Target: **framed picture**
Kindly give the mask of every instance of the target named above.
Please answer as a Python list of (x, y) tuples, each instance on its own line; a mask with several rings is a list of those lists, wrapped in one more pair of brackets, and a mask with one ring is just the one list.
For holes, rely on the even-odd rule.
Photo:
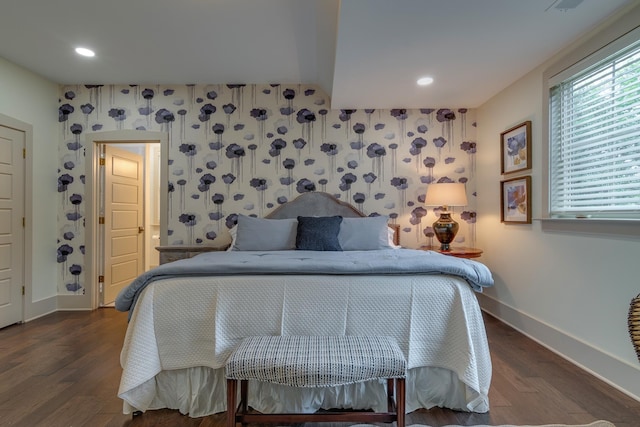
[(507, 180), (501, 182), (501, 221), (505, 223), (510, 223), (531, 224), (531, 176), (526, 176)]
[(531, 121), (527, 121), (516, 126), (501, 133), (501, 174), (507, 174), (521, 171), (531, 169), (531, 144)]

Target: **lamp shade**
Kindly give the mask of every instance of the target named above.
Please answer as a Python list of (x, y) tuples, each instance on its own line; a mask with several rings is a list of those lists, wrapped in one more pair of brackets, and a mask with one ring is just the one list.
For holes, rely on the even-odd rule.
[(425, 205), (438, 206), (444, 206), (445, 208), (449, 206), (466, 206), (468, 203), (466, 193), (465, 184), (461, 183), (433, 183), (428, 186), (425, 198)]

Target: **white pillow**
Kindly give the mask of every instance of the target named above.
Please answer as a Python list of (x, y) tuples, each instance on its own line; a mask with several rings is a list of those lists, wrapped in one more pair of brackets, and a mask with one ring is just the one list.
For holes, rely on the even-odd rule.
[(393, 232), (388, 226), (388, 218), (385, 216), (373, 216), (375, 217), (351, 218), (343, 218), (338, 238), (340, 245), (344, 251), (389, 249), (393, 247), (390, 244), (390, 236), (392, 242)]
[(294, 250), (296, 247), (296, 241), (297, 219), (275, 219), (255, 218), (239, 214), (235, 233), (230, 250), (237, 251), (263, 251)]

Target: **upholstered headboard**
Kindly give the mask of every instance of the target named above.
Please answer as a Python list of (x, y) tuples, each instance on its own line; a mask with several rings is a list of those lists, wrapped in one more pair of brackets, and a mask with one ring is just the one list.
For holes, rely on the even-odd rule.
[[(338, 215), (344, 217), (367, 217), (365, 214), (350, 204), (341, 201), (330, 194), (322, 192), (308, 192), (302, 194), (293, 200), (280, 206), (270, 213), (264, 218), (273, 219), (296, 218), (299, 216), (333, 216)], [(389, 224), (389, 226), (394, 232), (394, 244), (399, 245), (399, 225), (395, 224)]]

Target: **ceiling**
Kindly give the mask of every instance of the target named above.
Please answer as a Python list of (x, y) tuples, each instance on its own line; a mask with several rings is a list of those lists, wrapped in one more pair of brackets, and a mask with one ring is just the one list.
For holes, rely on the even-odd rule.
[[(331, 96), (331, 108), (420, 108), (445, 106), (475, 108), (623, 7), (639, 0), (274, 0), (3, 0), (0, 15), (0, 56), (59, 84), (235, 84), (294, 83), (317, 84)], [(89, 47), (97, 52), (94, 58), (79, 57), (73, 51), (76, 46)], [(418, 87), (415, 81), (426, 74), (436, 81), (430, 86)]]

